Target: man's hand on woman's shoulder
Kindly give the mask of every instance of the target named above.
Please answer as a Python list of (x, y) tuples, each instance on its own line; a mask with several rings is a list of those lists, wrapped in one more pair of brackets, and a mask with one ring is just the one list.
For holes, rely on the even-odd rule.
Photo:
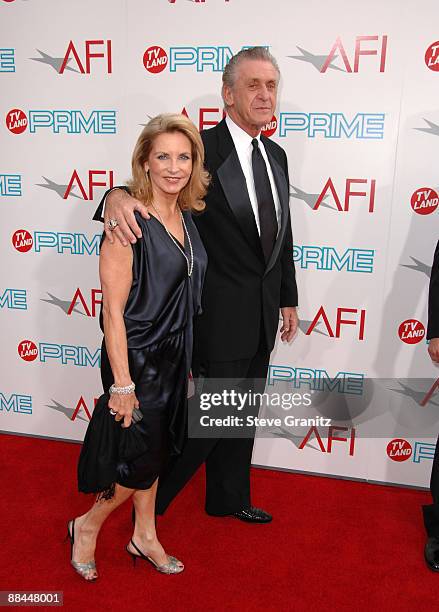
[[(104, 224), (106, 236), (112, 244), (116, 237), (125, 247), (130, 243), (135, 243), (137, 239), (142, 237), (142, 232), (135, 218), (134, 211), (138, 211), (147, 220), (150, 216), (146, 206), (141, 202), (130, 195), (124, 189), (114, 189), (107, 197), (105, 205), (104, 218)], [(109, 224), (110, 219), (117, 221), (117, 226), (111, 231)]]

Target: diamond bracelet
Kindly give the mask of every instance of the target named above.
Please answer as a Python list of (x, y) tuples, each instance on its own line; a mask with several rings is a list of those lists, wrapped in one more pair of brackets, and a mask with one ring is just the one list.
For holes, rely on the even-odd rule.
[(133, 393), (135, 389), (135, 384), (133, 381), (132, 383), (126, 386), (118, 387), (113, 384), (110, 388), (108, 393), (112, 394), (127, 395)]

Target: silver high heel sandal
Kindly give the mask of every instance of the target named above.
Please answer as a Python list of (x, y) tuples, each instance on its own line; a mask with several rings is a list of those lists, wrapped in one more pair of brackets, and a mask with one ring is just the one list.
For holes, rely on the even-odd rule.
[(139, 554), (134, 553), (128, 549), (128, 545), (126, 546), (126, 550), (133, 560), (133, 565), (135, 566), (137, 558), (141, 558), (151, 563), (156, 570), (162, 573), (169, 574), (176, 574), (180, 573), (184, 570), (184, 566), (179, 566), (180, 561), (173, 556), (167, 555), (169, 562), (165, 564), (159, 565), (150, 557), (142, 553), (131, 538), (130, 543), (133, 547)]
[[(83, 578), (87, 581), (91, 582), (96, 580), (98, 576), (96, 572), (96, 566), (95, 561), (92, 561), (84, 563), (77, 562), (72, 559), (73, 554), (74, 536), (74, 531), (75, 519), (68, 521), (67, 528), (67, 533), (66, 540), (69, 539), (71, 546), (71, 563), (77, 573)], [(93, 571), (95, 573), (89, 577), (88, 577)]]

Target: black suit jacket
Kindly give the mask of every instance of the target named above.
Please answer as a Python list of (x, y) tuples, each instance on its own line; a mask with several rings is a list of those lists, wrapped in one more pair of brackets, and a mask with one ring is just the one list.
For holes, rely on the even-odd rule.
[(438, 242), (435, 251), (431, 275), (429, 289), (428, 312), (428, 318), (427, 339), (439, 338), (439, 240)]
[[(268, 350), (272, 351), (279, 322), (279, 308), (285, 306), (296, 306), (298, 302), (292, 248), (292, 237), (289, 206), (289, 180), (286, 153), (280, 146), (261, 135), (275, 180), (282, 211), (282, 223), (271, 257), (266, 266), (255, 219), (251, 205), (244, 176), (232, 138), (224, 119), (218, 125), (201, 133), (205, 149), (205, 166), (213, 178), (206, 199), (206, 210), (193, 216), (208, 255), (208, 265), (202, 296), (202, 314), (196, 318), (194, 328), (194, 357), (201, 361), (230, 361), (254, 357), (258, 349), (262, 321)], [(105, 194), (94, 216), (95, 220), (100, 220)]]
[(214, 361), (229, 361), (253, 357), (258, 349), (261, 325), (263, 319), (268, 349), (272, 350), (278, 326), (280, 306), (297, 306), (297, 291), (292, 253), (292, 238), (289, 207), (289, 180), (286, 154), (280, 146), (267, 138), (261, 137), (269, 159), (276, 185), (282, 210), (282, 222), (270, 261), (265, 264), (258, 232), (243, 173), (234, 144), (226, 123), (223, 119), (218, 125), (201, 133), (205, 149), (205, 165), (212, 177), (204, 212), (194, 218), (208, 255), (209, 262), (202, 297), (203, 313), (196, 319), (194, 333), (194, 352), (198, 358)]

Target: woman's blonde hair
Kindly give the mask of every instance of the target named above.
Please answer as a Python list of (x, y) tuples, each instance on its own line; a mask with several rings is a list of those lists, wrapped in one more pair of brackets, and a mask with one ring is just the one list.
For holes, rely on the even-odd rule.
[(194, 124), (185, 116), (181, 114), (160, 114), (149, 121), (142, 131), (136, 143), (132, 157), (132, 179), (126, 184), (133, 196), (146, 204), (152, 203), (153, 195), (151, 182), (143, 166), (148, 160), (155, 138), (164, 133), (181, 132), (191, 141), (192, 169), (190, 179), (178, 196), (178, 204), (182, 210), (189, 210), (202, 211), (205, 207), (204, 199), (210, 179), (208, 172), (204, 168), (204, 147), (199, 133)]

